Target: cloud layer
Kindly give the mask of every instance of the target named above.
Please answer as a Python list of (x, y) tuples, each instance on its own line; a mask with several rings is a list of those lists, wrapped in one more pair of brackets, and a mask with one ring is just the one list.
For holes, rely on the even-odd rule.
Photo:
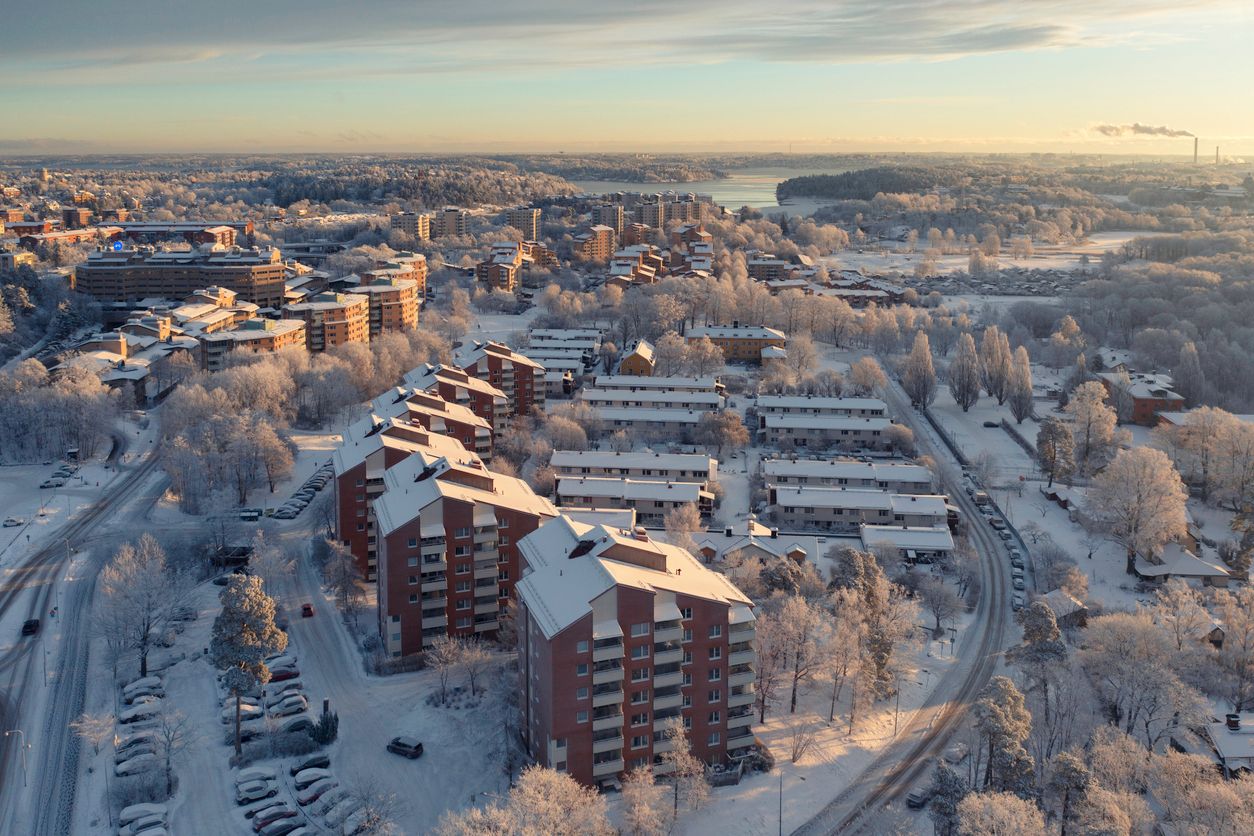
[(1191, 137), (1195, 135), (1187, 130), (1172, 129), (1166, 126), (1152, 126), (1139, 123), (1135, 123), (1128, 125), (1103, 124), (1094, 126), (1093, 130), (1100, 134), (1110, 137), (1141, 136), (1168, 137)]

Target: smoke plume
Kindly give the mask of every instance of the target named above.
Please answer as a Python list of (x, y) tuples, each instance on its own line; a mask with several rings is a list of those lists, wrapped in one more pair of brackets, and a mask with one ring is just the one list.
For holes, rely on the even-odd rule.
[(1094, 130), (1103, 135), (1114, 137), (1138, 135), (1149, 136), (1176, 137), (1191, 137), (1195, 135), (1185, 130), (1178, 130), (1163, 126), (1153, 126), (1134, 123), (1130, 125), (1114, 125), (1104, 124), (1095, 126)]

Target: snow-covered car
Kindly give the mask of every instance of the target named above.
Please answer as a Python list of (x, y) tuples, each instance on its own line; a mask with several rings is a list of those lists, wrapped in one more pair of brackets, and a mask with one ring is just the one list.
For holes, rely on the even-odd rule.
[(132, 681), (123, 687), (122, 692), (124, 696), (142, 690), (150, 689), (156, 687), (162, 687), (163, 684), (161, 678), (157, 676), (148, 676)]
[(324, 779), (314, 783), (304, 790), (299, 792), (297, 796), (297, 801), (300, 806), (307, 806), (315, 802), (329, 791), (338, 786), (338, 783), (332, 779)]
[(155, 754), (146, 753), (137, 755), (119, 764), (115, 765), (115, 775), (122, 776), (134, 775), (154, 769), (158, 764), (158, 760)]
[(355, 811), (348, 816), (344, 821), (342, 825), (341, 832), (346, 836), (352, 836), (357, 833), (365, 827), (369, 821), (368, 816), (370, 812), (363, 808)]
[(7, 517), (3, 523), (3, 527), (7, 528), (12, 527), (18, 527), (24, 524), (24, 519), (19, 517)]
[(304, 769), (296, 775), (294, 779), (294, 786), (298, 791), (304, 789), (320, 780), (332, 778), (331, 773), (325, 769), (319, 768)]
[(269, 823), (258, 832), (258, 836), (291, 836), (298, 833), (307, 835), (310, 831), (294, 819), (282, 819)]
[(1010, 541), (1013, 537), (1011, 532), (1003, 529), (998, 532), (999, 537), (1004, 541)]
[(314, 725), (311, 719), (307, 716), (297, 716), (289, 718), (282, 723), (279, 728), (279, 733), (288, 734), (298, 732), (312, 732)]
[(349, 797), (338, 804), (327, 813), (324, 818), (325, 823), (330, 827), (334, 828), (338, 827), (354, 813), (363, 807), (363, 803), (358, 799), (353, 797)]
[[(264, 728), (253, 725), (243, 724), (240, 728), (240, 739), (241, 743), (259, 739), (264, 736), (265, 732)], [(223, 741), (229, 745), (233, 745), (235, 739), (233, 726), (226, 731)]]
[[(239, 716), (240, 723), (250, 723), (258, 720), (264, 717), (264, 712), (259, 707), (251, 706), (247, 709), (241, 709)], [(222, 724), (229, 724), (234, 723), (236, 715), (233, 709), (223, 712), (221, 719)]]
[(258, 766), (253, 767), (248, 767), (240, 770), (235, 777), (235, 781), (236, 785), (253, 781), (264, 780), (274, 781), (277, 780), (277, 770), (272, 767)]
[(268, 657), (264, 660), (266, 665), (271, 669), (287, 667), (295, 667), (298, 661), (298, 657), (294, 654), (288, 654), (284, 653)]
[(123, 750), (119, 750), (115, 752), (115, 764), (120, 764), (132, 758), (147, 754), (156, 756), (156, 747), (154, 743), (145, 743), (129, 747)]
[(1025, 605), (1025, 599), (1023, 595), (1017, 592), (1012, 599), (1012, 607), (1014, 611), (1019, 611), (1023, 609)]
[(123, 808), (119, 815), (119, 826), (126, 826), (148, 816), (159, 815), (164, 818), (169, 813), (166, 805), (159, 803), (138, 803)]
[(142, 704), (128, 709), (118, 714), (118, 722), (122, 724), (130, 724), (140, 722), (154, 718), (162, 711), (162, 703), (159, 701)]
[(127, 704), (133, 706), (156, 704), (161, 703), (161, 697), (154, 694), (140, 694), (131, 698)]
[(285, 803), (278, 806), (270, 808), (254, 816), (252, 825), (254, 832), (260, 832), (266, 825), (283, 819), (294, 818), (299, 815), (298, 811)]
[(297, 512), (291, 508), (283, 507), (275, 511), (272, 515), (273, 519), (286, 520), (290, 520), (296, 518)]
[(297, 678), (300, 674), (299, 670), (292, 668), (283, 668), (276, 671), (271, 671), (271, 682), (281, 682), (291, 680)]
[(309, 808), (313, 813), (319, 816), (324, 815), (345, 799), (349, 797), (350, 793), (345, 787), (335, 787), (328, 791), (315, 803)]
[(241, 806), (265, 798), (271, 798), (277, 795), (278, 789), (277, 785), (274, 781), (260, 780), (255, 780), (238, 784), (236, 791), (236, 802)]
[(271, 715), (277, 717), (285, 717), (294, 715), (306, 711), (308, 706), (306, 699), (302, 696), (298, 695), (294, 695), (284, 700), (278, 705), (271, 709)]
[(146, 833), (158, 828), (165, 828), (167, 822), (165, 813), (157, 813), (139, 818), (128, 824), (119, 828), (118, 836), (133, 836), (137, 834)]
[(40, 489), (53, 489), (63, 487), (65, 483), (63, 479), (52, 478), (44, 481), (39, 486)]
[(1016, 591), (1025, 591), (1025, 584), (1023, 578), (1015, 578), (1012, 585)]
[(144, 747), (156, 747), (156, 735), (152, 732), (141, 732), (119, 739), (115, 747), (115, 751), (120, 754)]
[(314, 768), (329, 768), (330, 760), (326, 753), (309, 756), (295, 762), (289, 769), (289, 774), (293, 777), (303, 770)]
[(252, 819), (256, 816), (263, 813), (268, 810), (277, 806), (288, 806), (286, 800), (277, 798), (272, 799), (265, 799), (245, 807), (243, 812), (246, 819)]
[(122, 702), (128, 706), (142, 704), (146, 702), (150, 702), (153, 698), (164, 698), (165, 692), (163, 688), (159, 686), (146, 689), (141, 689), (123, 697)]

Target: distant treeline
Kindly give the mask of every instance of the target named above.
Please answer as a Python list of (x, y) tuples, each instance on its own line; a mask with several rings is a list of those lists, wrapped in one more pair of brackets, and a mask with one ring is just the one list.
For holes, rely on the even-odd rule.
[(725, 172), (694, 159), (667, 157), (658, 158), (633, 155), (615, 155), (574, 157), (565, 154), (499, 158), (522, 169), (544, 172), (573, 180), (606, 180), (639, 183), (679, 183), (726, 178)]
[(375, 166), (363, 171), (340, 171), (303, 174), (288, 171), (272, 174), (260, 182), (272, 191), (274, 204), (285, 207), (302, 200), (320, 203), (344, 200), (366, 203), (383, 199), (406, 201), (418, 206), (436, 208), (446, 205), (471, 206), (482, 204), (504, 205), (528, 202), (544, 196), (575, 193), (574, 187), (562, 178), (540, 172), (516, 172), (467, 167), (398, 170), (392, 167)]
[(806, 175), (785, 180), (777, 186), (777, 199), (798, 196), (831, 198), (849, 200), (871, 200), (877, 194), (925, 193), (941, 187), (959, 187), (969, 182), (969, 175), (960, 171), (943, 167), (904, 167), (871, 168), (831, 175)]

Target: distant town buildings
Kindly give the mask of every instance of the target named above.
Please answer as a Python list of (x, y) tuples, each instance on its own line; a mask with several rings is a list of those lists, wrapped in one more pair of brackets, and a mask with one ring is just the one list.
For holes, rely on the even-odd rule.
[(429, 214), (414, 212), (403, 212), (390, 216), (390, 228), (410, 235), (420, 241), (428, 241), (431, 237), (431, 218)]
[(505, 221), (507, 225), (519, 230), (522, 234), (523, 240), (535, 242), (540, 240), (541, 234), (541, 209), (537, 208), (526, 207), (507, 210), (505, 214)]

